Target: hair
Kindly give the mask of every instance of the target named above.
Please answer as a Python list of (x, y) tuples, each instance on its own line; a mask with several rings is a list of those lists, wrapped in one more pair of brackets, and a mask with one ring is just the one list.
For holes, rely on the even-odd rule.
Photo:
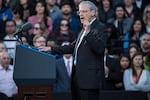
[(140, 18), (135, 18), (133, 22), (131, 27), (130, 34), (129, 34), (131, 38), (133, 36), (135, 32), (134, 29), (134, 25), (136, 21), (140, 21), (142, 26), (141, 28), (140, 35), (139, 33), (140, 37), (144, 32), (145, 30), (145, 26), (143, 20)]
[[(120, 62), (123, 57), (124, 57), (128, 59), (129, 63), (128, 67), (126, 68), (129, 68), (131, 63), (130, 61), (131, 61), (129, 54), (124, 53), (120, 55), (119, 60)], [(120, 63), (120, 67), (121, 69), (121, 65)], [(125, 70), (125, 69), (124, 68), (124, 70)]]
[[(67, 21), (68, 22), (68, 32), (69, 34), (68, 35), (71, 38), (68, 40), (69, 42), (73, 42), (75, 40), (76, 37), (74, 32), (71, 27), (69, 22), (69, 20), (66, 19), (61, 19), (61, 21), (59, 23), (55, 31), (54, 31), (54, 33), (50, 34), (49, 35), (48, 38), (53, 38), (53, 39), (56, 39), (60, 35), (60, 31), (61, 31), (60, 26), (62, 21)], [(58, 42), (58, 41), (57, 41)], [(59, 44), (59, 43), (58, 44)]]
[(5, 41), (0, 40), (0, 44), (3, 44), (6, 51), (7, 51), (7, 48), (4, 42)]
[(140, 52), (140, 48), (139, 47), (135, 45), (131, 45), (130, 47), (129, 45), (128, 52), (129, 55), (131, 47), (132, 48), (134, 48), (138, 51), (136, 52)]
[(35, 2), (36, 4), (35, 0), (27, 0), (27, 7), (26, 8), (22, 8), (24, 7), (20, 4), (20, 0), (17, 1), (19, 1), (19, 5), (15, 7), (17, 7), (17, 9), (21, 12), (20, 16), (21, 14), (21, 19), (25, 20), (26, 22), (27, 20), (28, 19), (23, 19), (24, 14), (24, 10), (29, 10), (29, 17), (36, 14), (35, 9), (32, 8), (35, 8)]
[[(45, 2), (41, 0), (39, 0), (38, 2), (37, 0), (36, 7), (38, 3), (42, 4), (42, 5), (44, 8), (44, 16), (43, 20), (45, 25), (46, 25), (47, 28), (48, 26), (47, 22), (48, 18), (47, 19), (48, 14), (47, 7)], [(37, 12), (36, 11), (36, 13), (37, 13)]]
[(46, 39), (45, 35), (41, 34), (36, 34), (38, 35), (35, 35), (33, 39), (33, 43), (35, 43), (37, 39), (41, 37), (45, 38), (46, 41)]
[(150, 7), (150, 4), (148, 4), (145, 8), (143, 14), (143, 20), (146, 25), (147, 23), (147, 16), (146, 13), (147, 15), (147, 11)]
[(9, 20), (6, 20), (5, 25), (6, 28), (6, 23), (9, 22), (13, 22), (16, 27), (16, 23), (15, 20), (11, 19), (7, 19)]
[(5, 4), (5, 0), (2, 0), (1, 10), (6, 7)]
[[(114, 16), (116, 19), (116, 9), (120, 7), (122, 8), (124, 12), (125, 12), (125, 8), (123, 4), (121, 3), (120, 3), (116, 5), (114, 9), (115, 12)], [(125, 17), (125, 13), (124, 13), (123, 17)]]
[[(132, 75), (135, 76), (137, 76), (137, 72), (133, 64), (133, 59), (137, 56), (142, 56), (142, 60), (143, 58), (143, 54), (140, 52), (136, 52), (138, 53), (135, 53), (131, 59), (131, 66), (133, 67), (131, 67), (133, 71)], [(144, 65), (142, 63), (141, 68), (144, 69)]]
[(142, 41), (143, 36), (147, 35), (150, 36), (150, 34), (148, 33), (144, 33), (143, 35), (142, 33), (141, 39)]
[(89, 5), (89, 9), (92, 10), (94, 10), (96, 15), (97, 10), (97, 7), (93, 2), (89, 1), (82, 1), (79, 5), (79, 6), (84, 4), (88, 4)]
[[(113, 1), (112, 0), (108, 0), (110, 4), (110, 10), (113, 6)], [(103, 1), (105, 0), (101, 0), (100, 3), (100, 7), (103, 8)]]

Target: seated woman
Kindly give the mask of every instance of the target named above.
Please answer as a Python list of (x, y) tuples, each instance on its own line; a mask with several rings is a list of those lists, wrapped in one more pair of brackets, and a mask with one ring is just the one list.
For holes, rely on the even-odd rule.
[(135, 53), (132, 58), (131, 61), (131, 68), (125, 70), (123, 80), (124, 86), (126, 91), (150, 91), (150, 72), (144, 69), (143, 66), (143, 57), (142, 53)]

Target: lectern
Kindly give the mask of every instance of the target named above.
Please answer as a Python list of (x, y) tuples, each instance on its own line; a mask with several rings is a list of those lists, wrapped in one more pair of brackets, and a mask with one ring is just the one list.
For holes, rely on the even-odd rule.
[(52, 92), (52, 85), (55, 81), (56, 77), (56, 61), (55, 56), (53, 56), (49, 53), (42, 52), (37, 49), (34, 47), (26, 45), (17, 45), (16, 48), (14, 63), (14, 72), (13, 77), (18, 87), (18, 100), (51, 100)]

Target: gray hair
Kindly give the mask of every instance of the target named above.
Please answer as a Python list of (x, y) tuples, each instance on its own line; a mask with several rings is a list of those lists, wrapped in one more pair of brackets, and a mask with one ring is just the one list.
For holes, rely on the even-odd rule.
[(85, 4), (89, 5), (90, 10), (94, 10), (96, 12), (97, 11), (97, 7), (96, 6), (93, 2), (89, 1), (82, 1), (79, 5), (79, 6), (83, 4)]

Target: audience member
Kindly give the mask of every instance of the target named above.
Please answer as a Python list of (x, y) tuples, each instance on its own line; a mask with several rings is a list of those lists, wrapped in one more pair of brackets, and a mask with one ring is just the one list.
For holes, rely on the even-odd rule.
[(14, 66), (10, 65), (10, 57), (7, 51), (3, 51), (5, 52), (1, 52), (0, 55), (0, 77), (1, 75), (0, 80), (0, 92), (4, 93), (5, 94), (9, 97), (9, 100), (14, 100), (14, 96), (17, 95), (17, 87), (13, 79), (13, 74)]
[(124, 90), (123, 77), (123, 75), (124, 71), (130, 67), (130, 58), (128, 54), (121, 54), (120, 59), (120, 66), (118, 74), (116, 81), (117, 79), (117, 81), (115, 85), (116, 89), (119, 90)]
[(130, 42), (134, 41), (134, 42), (138, 43), (139, 46), (140, 42), (140, 39), (142, 35), (143, 33), (144, 35), (145, 30), (145, 26), (143, 22), (140, 18), (136, 18), (133, 22), (132, 27), (131, 25), (131, 30), (127, 33), (125, 34), (124, 39), (123, 45), (124, 49), (125, 53), (126, 52), (129, 46)]
[(142, 53), (135, 53), (132, 58), (131, 61), (131, 68), (125, 70), (124, 74), (123, 81), (125, 88), (126, 91), (150, 91), (150, 72), (147, 70), (143, 69), (144, 65), (143, 67), (143, 57)]
[(140, 12), (143, 16), (143, 12), (146, 5), (150, 3), (150, 1), (148, 0), (134, 0), (134, 2), (137, 7), (140, 11)]
[(3, 41), (0, 41), (0, 52), (7, 51), (6, 45), (5, 45)]
[(5, 21), (7, 20), (11, 20), (13, 16), (12, 17), (12, 12), (10, 8), (5, 6), (5, 0), (0, 0), (0, 38), (2, 41), (5, 35)]
[(123, 2), (125, 9), (125, 15), (126, 17), (134, 19), (134, 18), (139, 17), (141, 18), (142, 13), (139, 12), (141, 11), (137, 8), (136, 4), (135, 6), (133, 2), (135, 1), (131, 0), (123, 0)]
[(150, 4), (149, 4), (145, 7), (143, 15), (143, 20), (146, 26), (146, 33), (150, 33)]
[(57, 28), (57, 23), (59, 22), (57, 22), (60, 18), (61, 20), (62, 14), (60, 8), (56, 5), (56, 1), (58, 0), (46, 0), (48, 12), (48, 15), (52, 18), (53, 22), (53, 30), (52, 28), (53, 32), (56, 26)]
[(21, 13), (19, 9), (20, 8), (15, 8), (17, 9), (13, 9), (12, 13), (13, 11), (13, 19), (16, 23), (16, 30), (19, 30), (24, 23), (25, 25), (25, 21), (21, 18)]
[(144, 56), (148, 54), (150, 51), (150, 34), (143, 34), (141, 37), (141, 44), (140, 42), (141, 46), (141, 49)]
[(73, 16), (72, 11), (72, 7), (71, 9), (72, 5), (71, 7), (70, 2), (63, 1), (60, 7), (61, 9), (62, 15), (62, 19), (67, 19), (69, 22), (73, 31), (74, 31), (77, 36), (79, 32), (80, 32), (81, 28), (80, 22), (78, 18), (75, 16)]
[(144, 58), (144, 69), (145, 69), (149, 71), (150, 71), (150, 51)]
[(140, 52), (140, 48), (139, 47), (135, 45), (131, 45), (130, 47), (129, 45), (128, 51), (129, 57), (130, 55), (130, 59), (132, 59), (133, 55), (138, 52)]
[[(56, 83), (54, 85), (54, 92), (71, 92), (71, 76), (73, 63), (73, 59), (72, 54), (63, 54), (63, 56), (61, 58), (57, 59), (56, 64)], [(62, 42), (62, 47), (63, 45), (67, 45), (70, 43), (68, 42), (64, 42), (66, 41)]]
[(11, 9), (10, 8), (5, 6), (5, 2), (6, 1), (2, 0), (0, 2), (0, 20), (6, 21), (7, 20), (11, 20), (13, 18)]
[(113, 23), (117, 29), (118, 39), (120, 47), (123, 48), (123, 41), (124, 43), (123, 39), (124, 35), (129, 32), (130, 29), (133, 21), (132, 20), (131, 18), (126, 18), (125, 15), (125, 10), (123, 5), (119, 4), (117, 6), (116, 4), (115, 11), (115, 18), (113, 18), (109, 20), (108, 19), (108, 23)]
[(55, 31), (51, 34), (50, 34), (48, 38), (53, 39), (55, 40), (58, 45), (61, 45), (64, 39), (65, 40), (72, 42), (76, 39), (75, 33), (73, 31), (68, 20), (64, 19), (61, 19), (61, 20), (58, 26)]
[(35, 8), (35, 2), (36, 4), (35, 0), (19, 0), (19, 7), (18, 5), (19, 9), (20, 13), (21, 11), (21, 16), (22, 20), (27, 21), (29, 17), (35, 14), (35, 9), (32, 8)]
[(100, 3), (100, 8), (99, 6), (98, 11), (99, 15), (98, 16), (100, 21), (105, 24), (106, 22), (107, 24), (108, 20), (112, 18), (113, 17), (114, 17), (113, 3), (112, 0), (101, 0)]
[(117, 39), (118, 41), (118, 36), (116, 26), (115, 28), (114, 24), (108, 23), (106, 25), (107, 29), (107, 33), (108, 37), (107, 42), (107, 46), (108, 44), (110, 48), (118, 48), (119, 47), (117, 41), (118, 43)]
[(55, 46), (57, 46), (58, 45), (55, 40), (56, 39), (47, 39), (46, 43), (48, 47)]
[[(38, 1), (36, 4), (35, 11), (36, 9), (36, 15), (31, 16), (28, 18), (28, 22), (32, 23), (34, 25), (38, 23), (43, 23), (44, 26), (45, 24), (46, 30), (46, 31), (49, 35), (52, 31), (52, 26), (53, 28), (52, 23), (53, 25), (52, 20), (48, 15), (48, 11), (47, 10), (46, 3), (42, 1)], [(29, 33), (32, 34), (33, 32), (33, 30), (30, 30)]]
[(33, 41), (33, 46), (37, 47), (38, 48), (41, 46), (46, 46), (46, 37), (45, 36), (41, 34), (38, 34), (34, 36)]
[(14, 33), (16, 32), (16, 24), (14, 20), (8, 20), (7, 19), (6, 23), (5, 27), (6, 25), (5, 31), (6, 29), (6, 36), (4, 38), (4, 42), (7, 48), (11, 58), (14, 58), (15, 56), (15, 48), (17, 41), (16, 37), (14, 37)]

